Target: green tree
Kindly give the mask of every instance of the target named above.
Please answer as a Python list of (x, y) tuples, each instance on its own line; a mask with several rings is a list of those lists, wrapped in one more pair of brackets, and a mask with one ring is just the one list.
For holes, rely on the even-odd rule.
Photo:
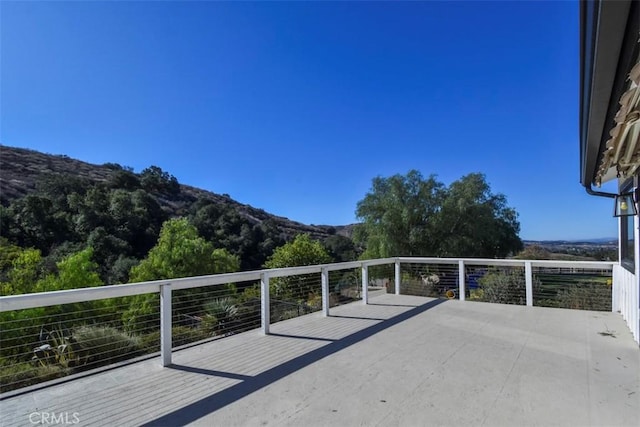
[(345, 262), (357, 260), (357, 253), (356, 248), (353, 242), (350, 238), (337, 234), (333, 234), (326, 238), (323, 243), (324, 247), (332, 258), (337, 262)]
[[(195, 227), (185, 218), (169, 219), (163, 224), (157, 244), (149, 252), (147, 257), (131, 269), (130, 275), (130, 281), (134, 282), (197, 276), (238, 271), (239, 261), (237, 257), (230, 254), (224, 249), (215, 249), (212, 244), (200, 237)], [(158, 320), (159, 299), (157, 294), (136, 296), (129, 300), (129, 309), (123, 313), (123, 324), (129, 330), (138, 330), (143, 325), (148, 328), (155, 328), (159, 325)], [(179, 307), (193, 307), (199, 305), (210, 298), (220, 290), (216, 287), (210, 287), (203, 290), (194, 289), (182, 292), (174, 297), (174, 313), (178, 315)]]
[(396, 175), (388, 178), (374, 177), (372, 188), (362, 201), (358, 202), (356, 213), (362, 224), (354, 230), (354, 239), (367, 248), (363, 256), (367, 258), (397, 256), (490, 257), (503, 257), (516, 252), (522, 248), (522, 242), (518, 236), (519, 228), (516, 211), (506, 205), (506, 197), (501, 194), (493, 194), (483, 175), (478, 173), (470, 174), (446, 187), (432, 176), (425, 180), (418, 171), (412, 170), (406, 176)]
[(532, 245), (525, 248), (514, 257), (518, 259), (537, 260), (551, 260), (552, 256), (550, 252), (542, 247), (538, 245)]
[(151, 166), (143, 170), (140, 176), (140, 183), (144, 189), (150, 192), (154, 192), (165, 193), (174, 195), (180, 193), (180, 186), (178, 180), (172, 175), (164, 171), (159, 166)]
[(508, 207), (506, 197), (502, 194), (493, 194), (483, 174), (473, 173), (467, 175), (452, 183), (445, 192), (445, 197), (436, 217), (435, 226), (431, 238), (439, 243), (436, 255), (444, 257), (458, 257), (462, 256), (492, 258), (496, 257), (501, 258), (514, 254), (522, 249), (523, 245), (518, 235), (520, 228), (516, 211), (512, 208)]
[(92, 259), (93, 255), (93, 248), (87, 248), (65, 258), (57, 263), (57, 274), (51, 274), (36, 283), (35, 292), (44, 292), (99, 286), (102, 282), (98, 274), (98, 264)]
[(11, 243), (5, 237), (0, 237), (0, 281), (5, 282), (7, 277), (7, 273), (12, 269), (14, 261), (21, 255), (23, 249), (18, 246)]
[(237, 271), (239, 267), (239, 259), (223, 249), (214, 249), (213, 245), (199, 236), (195, 227), (185, 218), (169, 219), (163, 224), (157, 244), (149, 252), (146, 258), (131, 270), (130, 279), (134, 281), (145, 281), (204, 275)]
[(437, 243), (430, 239), (433, 232), (434, 219), (442, 203), (444, 195), (444, 187), (433, 175), (426, 179), (416, 170), (412, 170), (405, 176), (397, 174), (388, 178), (374, 177), (371, 189), (357, 205), (356, 216), (363, 222), (354, 232), (354, 238), (366, 248), (363, 258), (373, 258), (395, 256), (423, 256), (435, 253)]
[[(2, 295), (15, 295), (36, 292), (36, 284), (40, 277), (41, 273), (42, 258), (39, 250), (30, 248), (19, 250), (18, 254), (12, 254), (11, 266), (6, 271), (6, 281), (2, 283)], [(2, 248), (7, 248), (4, 244)]]
[[(311, 240), (310, 236), (306, 234), (297, 235), (293, 241), (275, 249), (273, 253), (267, 260), (264, 266), (269, 269), (322, 264), (328, 263), (332, 261), (331, 257), (320, 242)], [(271, 282), (272, 289), (276, 297), (307, 300), (309, 294), (319, 293), (319, 282), (311, 275), (298, 276), (273, 279)]]

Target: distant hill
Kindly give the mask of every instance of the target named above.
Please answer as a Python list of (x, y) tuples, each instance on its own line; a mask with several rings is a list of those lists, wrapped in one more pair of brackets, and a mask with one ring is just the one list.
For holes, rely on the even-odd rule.
[(534, 240), (523, 240), (524, 245), (538, 245), (543, 246), (566, 245), (574, 245), (572, 246), (581, 245), (617, 245), (618, 241), (617, 237), (608, 237), (606, 238), (594, 238), (590, 239), (568, 240), (542, 240), (538, 241)]
[[(0, 145), (0, 203), (6, 206), (13, 200), (24, 196), (34, 191), (39, 178), (47, 174), (70, 174), (98, 182), (106, 182), (115, 172), (116, 168), (111, 164), (96, 165), (71, 158), (65, 155), (53, 155), (31, 150)], [(307, 233), (317, 239), (322, 239), (334, 234), (351, 235), (352, 225), (346, 226), (308, 225), (275, 215), (249, 205), (240, 203), (225, 195), (218, 194), (180, 183), (180, 193), (173, 198), (159, 198), (158, 201), (164, 210), (171, 216), (178, 216), (184, 214), (190, 205), (199, 199), (208, 199), (218, 204), (233, 208), (242, 216), (254, 224), (268, 220), (272, 220), (286, 239), (292, 239), (296, 234)]]

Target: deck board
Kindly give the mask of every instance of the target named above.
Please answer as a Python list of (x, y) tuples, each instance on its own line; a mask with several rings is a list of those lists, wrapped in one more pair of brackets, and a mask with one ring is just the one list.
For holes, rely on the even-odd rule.
[[(315, 313), (272, 325), (270, 336), (251, 331), (175, 352), (172, 368), (161, 368), (157, 359), (148, 360), (1, 400), (1, 426), (30, 426), (29, 414), (34, 412), (77, 413), (81, 425), (260, 425), (383, 425), (640, 425), (640, 351), (619, 314), (440, 300), (407, 296), (381, 295), (371, 299), (372, 304), (355, 303), (331, 309), (331, 318)], [(615, 331), (615, 338), (598, 333), (607, 331)]]

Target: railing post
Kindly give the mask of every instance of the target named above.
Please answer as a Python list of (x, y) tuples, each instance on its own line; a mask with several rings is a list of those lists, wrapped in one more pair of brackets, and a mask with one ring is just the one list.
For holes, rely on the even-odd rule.
[(361, 269), (362, 283), (362, 300), (364, 304), (368, 304), (368, 266), (363, 264)]
[(161, 363), (163, 367), (171, 366), (172, 350), (172, 313), (171, 290), (171, 284), (160, 285), (160, 332), (161, 341), (160, 345), (161, 357)]
[(458, 275), (459, 279), (459, 300), (461, 301), (465, 301), (466, 296), (465, 292), (466, 292), (465, 286), (466, 287), (465, 279), (466, 273), (465, 269), (464, 260), (459, 260), (458, 263), (459, 271)]
[(618, 280), (618, 276), (616, 266), (612, 266), (612, 271), (611, 295), (612, 301), (612, 312), (620, 312), (619, 294), (618, 296), (619, 289), (619, 285), (617, 284)]
[(401, 273), (401, 267), (399, 259), (396, 259), (395, 264), (395, 295), (400, 295), (400, 291)]
[(330, 310), (329, 289), (329, 272), (326, 267), (321, 268), (322, 302), (323, 316), (328, 317)]
[(262, 273), (260, 278), (261, 282), (261, 329), (263, 334), (265, 335), (269, 334), (270, 320), (270, 302), (269, 281), (269, 277), (266, 273)]
[(533, 306), (533, 287), (532, 266), (531, 261), (525, 261), (525, 274), (526, 296), (526, 306)]

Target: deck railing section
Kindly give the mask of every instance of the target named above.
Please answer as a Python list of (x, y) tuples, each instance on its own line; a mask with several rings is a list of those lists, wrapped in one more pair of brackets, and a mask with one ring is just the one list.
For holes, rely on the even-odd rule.
[(613, 312), (620, 312), (627, 323), (633, 335), (635, 341), (640, 344), (640, 293), (639, 278), (623, 266), (615, 264), (613, 272), (613, 278), (614, 290), (612, 298)]
[[(549, 261), (399, 257), (342, 263), (242, 272), (129, 284), (0, 297), (0, 382), (3, 392), (67, 374), (159, 351), (162, 366), (171, 365), (173, 350), (178, 346), (214, 339), (257, 328), (268, 335), (272, 323), (317, 311), (328, 317), (331, 306), (357, 301), (367, 304), (371, 295), (382, 292), (452, 298), (463, 300), (590, 309), (612, 309), (611, 274), (614, 263), (603, 262)], [(572, 304), (548, 303), (560, 299)], [(78, 338), (78, 330), (84, 332), (83, 343)], [(61, 364), (64, 369), (53, 372)]]

